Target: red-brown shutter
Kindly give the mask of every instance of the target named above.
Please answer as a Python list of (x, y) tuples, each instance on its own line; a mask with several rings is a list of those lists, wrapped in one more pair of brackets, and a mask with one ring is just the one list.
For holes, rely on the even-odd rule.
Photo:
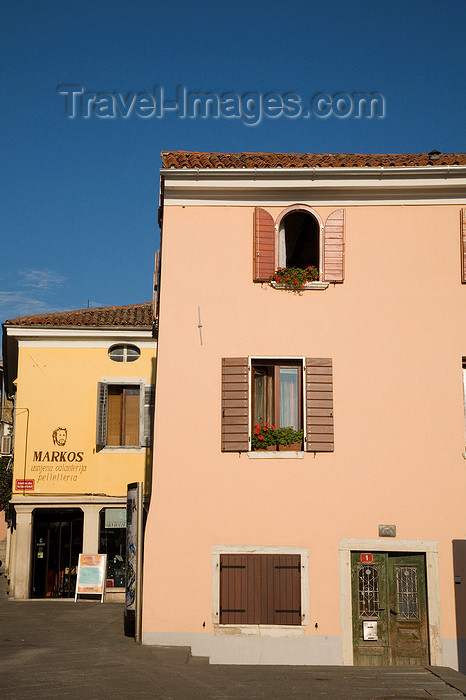
[(254, 213), (254, 251), (253, 276), (254, 282), (259, 282), (268, 281), (275, 271), (275, 228), (274, 221), (270, 213), (260, 207), (256, 207)]
[(220, 556), (220, 624), (259, 624), (282, 625), (300, 625), (302, 620), (301, 613), (301, 555), (269, 554), (225, 554)]
[(344, 258), (345, 236), (345, 209), (338, 209), (331, 213), (326, 220), (324, 228), (324, 262), (323, 277), (324, 281), (333, 282), (344, 282)]
[(333, 400), (332, 360), (328, 358), (306, 358), (306, 451), (334, 451)]
[(248, 407), (249, 399), (248, 372), (248, 357), (243, 358), (223, 358), (222, 365), (222, 451), (248, 451), (249, 445)]
[(462, 283), (466, 283), (466, 209), (462, 208), (460, 212), (460, 221), (461, 243), (461, 254), (462, 276)]

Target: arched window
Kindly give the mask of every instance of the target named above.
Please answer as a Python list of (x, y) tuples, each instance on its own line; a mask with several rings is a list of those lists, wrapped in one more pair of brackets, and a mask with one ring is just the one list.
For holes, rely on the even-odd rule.
[(286, 213), (280, 221), (278, 243), (278, 267), (295, 267), (305, 269), (311, 265), (320, 271), (320, 225), (316, 218), (308, 211), (297, 209)]

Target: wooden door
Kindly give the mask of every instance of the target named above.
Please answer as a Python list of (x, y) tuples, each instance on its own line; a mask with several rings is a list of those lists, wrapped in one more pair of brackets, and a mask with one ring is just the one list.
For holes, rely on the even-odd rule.
[[(363, 666), (382, 665), (389, 665), (389, 635), (387, 589), (387, 553), (372, 553), (352, 552), (352, 595), (354, 664)], [(377, 639), (365, 639), (364, 630), (368, 623), (376, 624), (376, 631)]]
[(392, 665), (404, 665), (429, 664), (426, 594), (426, 580), (424, 555), (407, 555), (401, 556), (389, 555), (388, 560), (390, 640), (391, 661)]
[(377, 552), (351, 552), (352, 576), (353, 644), (355, 665), (425, 665), (429, 663), (425, 559), (423, 554), (396, 554)]

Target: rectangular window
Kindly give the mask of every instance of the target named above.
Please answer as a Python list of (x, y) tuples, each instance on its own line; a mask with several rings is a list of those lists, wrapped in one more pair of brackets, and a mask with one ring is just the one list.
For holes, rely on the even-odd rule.
[(220, 554), (220, 624), (267, 625), (302, 625), (301, 594), (301, 554)]
[(268, 360), (252, 360), (252, 367), (253, 377), (252, 388), (253, 424), (264, 423), (268, 422), (276, 427), (291, 427), (298, 431), (303, 428), (302, 392), (302, 362), (282, 360), (278, 361)]
[(96, 428), (96, 444), (100, 447), (121, 447), (132, 448), (152, 445), (154, 397), (154, 387), (140, 383), (122, 384), (112, 380), (99, 382), (98, 389), (97, 423)]
[(107, 446), (139, 446), (139, 421), (140, 391), (139, 386), (126, 386), (110, 385), (108, 389), (107, 439)]

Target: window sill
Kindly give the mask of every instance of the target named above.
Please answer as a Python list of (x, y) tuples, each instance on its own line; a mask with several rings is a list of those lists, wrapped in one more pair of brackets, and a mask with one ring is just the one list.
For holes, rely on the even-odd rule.
[(324, 290), (328, 288), (330, 283), (321, 281), (307, 282), (302, 288), (295, 290), (282, 283), (272, 281), (269, 283), (273, 288), (277, 289), (291, 291), (295, 291), (320, 290)]
[(272, 452), (265, 451), (258, 450), (260, 451), (248, 451), (247, 454), (249, 459), (303, 459), (304, 455), (304, 451), (286, 451), (278, 452), (280, 451)]
[(147, 447), (126, 447), (110, 446), (106, 446), (97, 451), (99, 454), (110, 453), (144, 453)]
[(218, 636), (242, 636), (279, 637), (300, 637), (305, 635), (305, 625), (228, 625), (214, 624), (214, 633)]

